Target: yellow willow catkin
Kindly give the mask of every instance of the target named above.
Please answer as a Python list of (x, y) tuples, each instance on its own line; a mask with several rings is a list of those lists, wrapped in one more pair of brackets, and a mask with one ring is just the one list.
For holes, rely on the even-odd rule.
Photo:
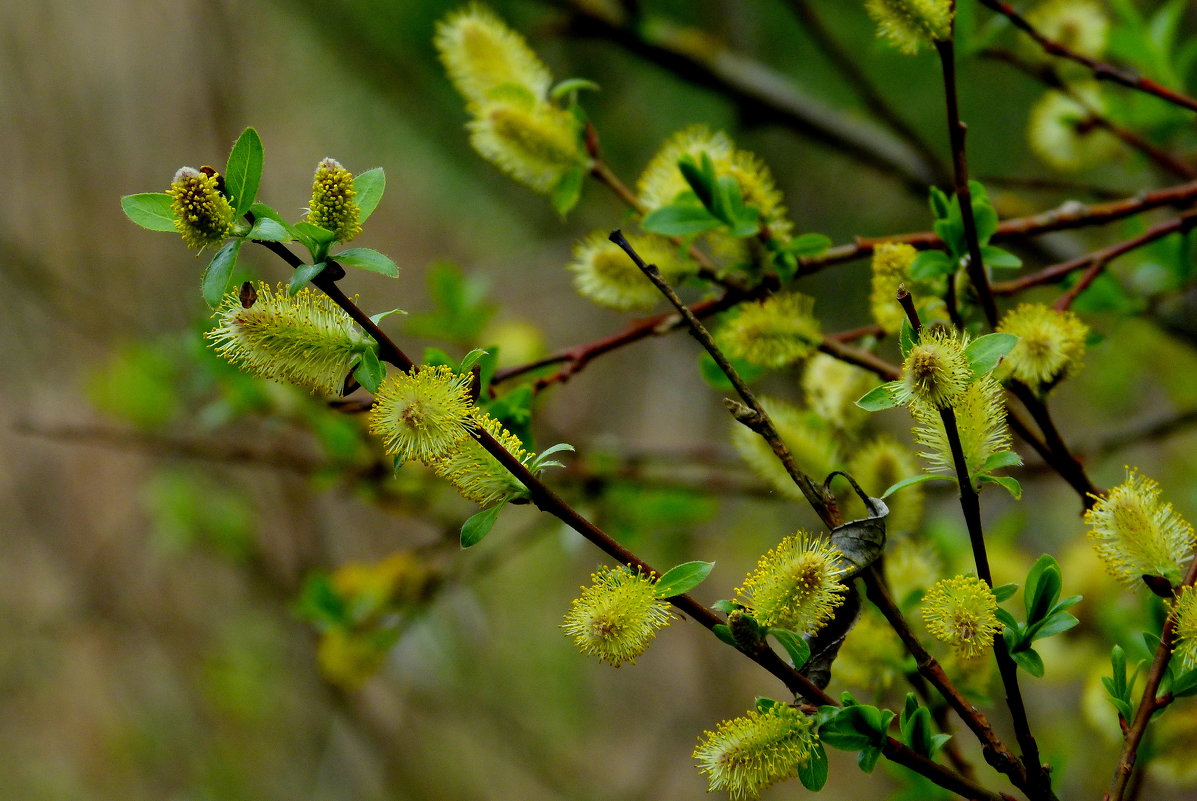
[(624, 663), (634, 663), (647, 649), (659, 630), (673, 621), (669, 603), (656, 597), (656, 577), (623, 567), (602, 569), (591, 576), (592, 585), (582, 588), (580, 596), (572, 601), (561, 627), (583, 654), (597, 657), (617, 668)]
[(172, 199), (171, 207), (175, 229), (179, 232), (188, 248), (200, 250), (219, 243), (232, 235), (235, 229), (233, 208), (219, 189), (220, 175), (206, 167), (203, 171), (188, 167), (181, 167), (176, 173), (168, 191)]

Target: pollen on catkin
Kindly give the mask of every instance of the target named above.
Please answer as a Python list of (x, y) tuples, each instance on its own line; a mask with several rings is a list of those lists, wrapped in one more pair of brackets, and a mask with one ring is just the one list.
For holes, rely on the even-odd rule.
[(226, 294), (213, 314), (217, 322), (205, 335), (218, 355), (249, 373), (271, 380), (294, 384), (327, 395), (341, 395), (346, 378), (365, 349), (372, 346), (372, 340), (359, 330), (351, 318), (322, 294), (304, 288), (291, 297), (283, 284), (274, 289), (260, 282), (255, 285), (257, 296), (252, 306), (245, 309), (237, 293)]
[[(781, 400), (762, 397), (761, 403), (800, 469), (809, 475), (824, 476), (839, 467), (839, 445), (832, 429), (817, 415)], [(732, 445), (752, 470), (786, 497), (801, 501), (804, 497), (767, 442), (760, 435), (738, 422), (734, 422), (731, 433)]]
[(878, 34), (887, 40), (903, 54), (914, 55), (925, 45), (949, 39), (952, 33), (953, 10), (951, 0), (866, 0), (866, 11), (878, 23)]
[[(975, 478), (991, 455), (1011, 449), (1011, 437), (1007, 423), (1003, 389), (999, 382), (990, 375), (985, 375), (970, 384), (952, 402), (958, 434), (970, 477)], [(928, 462), (928, 469), (938, 472), (955, 472), (955, 465), (940, 410), (928, 404), (915, 400), (909, 406), (915, 423), (914, 434), (917, 445), (925, 448), (917, 454)]]
[(522, 36), (511, 29), (487, 7), (475, 2), (449, 14), (437, 24), (434, 44), (452, 83), (471, 106), (481, 105), (496, 88), (507, 86), (520, 87), (534, 98), (544, 99), (552, 82), (551, 74)]
[(1175, 617), (1174, 630), (1174, 654), (1186, 669), (1197, 667), (1197, 590), (1190, 584), (1181, 589), (1175, 600), (1173, 611)]
[[(600, 231), (591, 234), (576, 244), (573, 251), (573, 258), (567, 267), (574, 273), (574, 285), (579, 293), (599, 305), (620, 311), (649, 310), (662, 299), (661, 293), (619, 246), (609, 240), (606, 233)], [(656, 265), (663, 278), (672, 283), (697, 270), (695, 263), (682, 257), (677, 246), (665, 238), (654, 234), (640, 235), (632, 234), (626, 237), (634, 249), (647, 263)]]
[[(527, 496), (527, 488), (475, 440), (468, 439), (445, 454), (427, 462), (436, 475), (449, 481), (463, 497), (487, 509), (513, 496)], [(520, 463), (527, 465), (535, 455), (525, 450), (520, 439), (509, 431), (495, 418), (484, 412), (475, 412), (475, 418), (478, 426), (489, 434)]]
[(751, 710), (743, 716), (721, 722), (714, 731), (704, 732), (693, 754), (701, 773), (707, 776), (709, 792), (726, 791), (732, 801), (757, 799), (763, 790), (775, 784), (796, 777), (801, 767), (808, 762), (818, 740), (813, 718), (785, 704), (776, 703), (762, 711)]
[(495, 96), (476, 106), (474, 119), (468, 123), (471, 144), (477, 152), (513, 179), (542, 194), (549, 193), (565, 173), (582, 165), (586, 161), (579, 139), (579, 123), (571, 113), (543, 100), (534, 100), (516, 93), (496, 90)]
[(827, 540), (804, 531), (799, 531), (785, 539), (760, 558), (756, 567), (736, 590), (737, 599), (761, 626), (786, 629), (798, 633), (816, 633), (833, 615), (835, 610), (843, 601), (846, 588), (839, 578), (844, 572), (839, 552)]
[(656, 597), (656, 577), (624, 567), (603, 569), (591, 575), (591, 586), (581, 588), (581, 595), (571, 602), (561, 627), (583, 654), (596, 657), (618, 668), (624, 663), (632, 663), (647, 650), (658, 630), (670, 624), (673, 619), (669, 603)]
[(965, 352), (969, 339), (968, 335), (950, 327), (938, 326), (923, 327), (917, 340), (904, 361), (901, 381), (905, 398), (936, 408), (943, 408), (954, 405), (954, 398), (964, 391), (973, 375)]
[(795, 292), (780, 292), (760, 301), (742, 304), (723, 324), (715, 338), (730, 356), (742, 358), (755, 365), (773, 369), (784, 367), (810, 355), (822, 340), (821, 327), (813, 312), (814, 298)]
[(234, 211), (228, 200), (219, 189), (219, 174), (212, 172), (208, 173), (189, 167), (182, 167), (176, 173), (167, 193), (173, 198), (171, 206), (175, 229), (179, 232), (188, 248), (200, 250), (221, 242), (235, 232)]
[(1023, 303), (1005, 315), (996, 330), (1018, 336), (1019, 340), (1005, 358), (999, 368), (1003, 372), (1035, 389), (1048, 388), (1073, 374), (1080, 368), (1089, 328), (1071, 311), (1058, 311), (1045, 305)]
[(1110, 161), (1121, 151), (1121, 142), (1116, 136), (1096, 123), (1087, 106), (1098, 114), (1105, 114), (1106, 106), (1099, 86), (1095, 81), (1070, 86), (1071, 92), (1084, 101), (1085, 106), (1061, 91), (1048, 90), (1032, 108), (1028, 123), (1028, 140), (1032, 152), (1049, 166), (1064, 171), (1080, 170)]
[(871, 282), (870, 305), (874, 320), (887, 334), (894, 334), (901, 330), (906, 315), (896, 298), (899, 286), (908, 282), (908, 270), (917, 255), (917, 250), (907, 243), (885, 242), (877, 245), (874, 249), (871, 264)]
[(325, 158), (317, 166), (314, 176), (307, 221), (334, 233), (337, 241), (346, 242), (361, 233), (360, 210), (355, 201), (354, 176), (335, 159)]
[(470, 376), (456, 374), (448, 366), (438, 365), (393, 375), (383, 381), (367, 418), (370, 433), (381, 439), (386, 454), (426, 462), (463, 447), (462, 443), (478, 425), (470, 392)]
[(977, 577), (960, 575), (953, 578), (939, 580), (929, 588), (922, 601), (922, 617), (929, 632), (937, 639), (953, 647), (959, 656), (968, 659), (975, 658), (992, 646), (994, 637), (1003, 629), (996, 615), (997, 601), (988, 585)]
[(1160, 484), (1129, 467), (1126, 481), (1099, 497), (1085, 515), (1089, 540), (1104, 563), (1108, 572), (1129, 586), (1139, 586), (1143, 575), (1162, 576), (1174, 584), (1179, 583), (1182, 566), (1191, 557), (1195, 541), (1194, 529), (1169, 503), (1160, 502)]

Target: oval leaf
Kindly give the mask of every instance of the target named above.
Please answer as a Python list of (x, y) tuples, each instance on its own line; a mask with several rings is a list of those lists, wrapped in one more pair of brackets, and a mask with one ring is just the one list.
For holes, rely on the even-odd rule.
[(1012, 334), (1004, 333), (993, 333), (978, 338), (970, 343), (964, 351), (974, 376), (979, 377), (991, 371), (998, 363), (1014, 346), (1018, 342), (1018, 337)]
[(705, 580), (714, 566), (715, 562), (692, 561), (677, 566), (669, 570), (658, 579), (655, 585), (655, 593), (657, 598), (667, 598), (682, 595)]
[(462, 526), (460, 537), (460, 544), (463, 549), (471, 547), (481, 541), (491, 530), (507, 501), (503, 501), (470, 517)]
[(910, 477), (897, 482), (885, 490), (881, 497), (883, 499), (910, 486), (936, 480), (955, 481), (953, 477), (940, 474), (921, 474), (916, 476)]
[(374, 348), (368, 348), (363, 351), (361, 359), (353, 374), (355, 378), (362, 387), (373, 394), (377, 393), (385, 374), (385, 368), (381, 363)]
[(226, 189), (238, 217), (249, 210), (256, 196), (260, 183), (263, 166), (263, 146), (259, 136), (254, 128), (247, 127), (234, 144), (228, 159), (224, 177)]
[(291, 233), (280, 223), (267, 217), (263, 217), (256, 220), (247, 237), (249, 240), (260, 241), (286, 242), (292, 239)]
[(982, 467), (982, 472), (987, 472), (998, 469), (1008, 467), (1019, 466), (1023, 464), (1021, 457), (1015, 452), (1007, 450), (991, 454), (986, 460)]
[(366, 248), (354, 248), (335, 254), (331, 258), (341, 264), (382, 274), (391, 277), (398, 276), (398, 267), (392, 260), (377, 251)]
[(938, 250), (924, 250), (917, 255), (908, 269), (908, 274), (912, 280), (928, 281), (952, 272), (953, 264), (947, 254)]
[(816, 743), (807, 761), (798, 768), (798, 777), (805, 788), (813, 792), (819, 792), (824, 786), (828, 778), (829, 770), (828, 758), (821, 743)]
[(327, 264), (324, 262), (319, 262), (315, 264), (304, 264), (294, 270), (288, 288), (288, 295), (293, 296), (306, 286), (326, 268)]
[(683, 236), (712, 230), (724, 224), (704, 208), (696, 206), (678, 205), (669, 205), (656, 210), (645, 217), (641, 226), (648, 231), (668, 236)]
[(245, 240), (235, 239), (224, 245), (214, 256), (203, 275), (201, 286), (203, 297), (210, 307), (215, 308), (230, 289), (240, 247)]
[(855, 402), (858, 407), (871, 412), (893, 408), (900, 405), (893, 390), (900, 386), (899, 382), (889, 382), (871, 390)]
[(385, 174), (383, 168), (378, 167), (366, 171), (354, 177), (353, 184), (355, 195), (355, 200), (359, 209), (359, 223), (364, 223), (371, 215), (378, 205), (385, 190)]
[(1007, 490), (1015, 499), (1020, 499), (1022, 491), (1021, 485), (1016, 479), (1006, 476), (999, 476), (981, 475), (977, 480), (982, 483), (991, 483), (996, 484)]
[(821, 254), (831, 247), (833, 243), (829, 236), (818, 233), (808, 233), (797, 236), (785, 246), (784, 250), (797, 256), (809, 257)]
[(769, 633), (783, 646), (790, 658), (795, 669), (801, 669), (809, 659), (811, 653), (809, 644), (803, 637), (791, 631), (782, 629), (770, 629)]
[(174, 218), (171, 209), (172, 197), (166, 193), (141, 193), (121, 197), (121, 206), (124, 213), (132, 222), (151, 231), (166, 232), (175, 232)]

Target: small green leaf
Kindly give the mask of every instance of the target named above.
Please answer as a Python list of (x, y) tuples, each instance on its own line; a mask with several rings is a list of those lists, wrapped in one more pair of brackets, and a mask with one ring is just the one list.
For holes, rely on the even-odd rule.
[[(734, 386), (711, 356), (704, 349), (699, 355), (699, 367), (702, 378), (712, 387), (722, 392), (729, 393), (735, 392)], [(739, 358), (730, 357), (729, 361), (744, 382), (750, 383), (764, 374), (765, 369)]]
[(501, 511), (506, 504), (505, 500), (472, 516), (463, 524), (460, 537), (460, 544), (463, 549), (474, 546), (486, 536), (494, 525)]
[(949, 214), (949, 200), (947, 195), (937, 187), (931, 186), (929, 194), (929, 203), (933, 216), (937, 219), (941, 219), (946, 218)]
[(377, 352), (371, 347), (364, 350), (360, 361), (353, 374), (358, 383), (370, 393), (376, 394), (386, 374), (385, 368), (378, 358)]
[(383, 320), (389, 316), (395, 314), (401, 314), (406, 315), (407, 311), (397, 308), (373, 315), (370, 315), (369, 319), (377, 325)]
[(974, 196), (973, 201), (973, 213), (979, 245), (985, 246), (998, 227), (998, 216), (996, 212), (987, 200), (981, 200)]
[(969, 343), (965, 350), (965, 354), (974, 376), (978, 378), (992, 371), (998, 363), (1018, 342), (1018, 337), (1012, 334), (1004, 333), (993, 333), (978, 338)]
[(398, 267), (392, 260), (378, 251), (366, 248), (352, 248), (329, 257), (341, 264), (382, 274), (391, 277), (398, 276)]
[(585, 169), (577, 168), (565, 172), (552, 188), (550, 195), (550, 203), (563, 220), (579, 201), (586, 173)]
[(982, 467), (982, 472), (989, 472), (998, 469), (1022, 465), (1023, 463), (1020, 456), (1015, 452), (1007, 450), (991, 454), (986, 460)]
[(234, 207), (235, 214), (239, 217), (249, 210), (256, 197), (259, 188), (263, 167), (264, 153), (261, 139), (254, 128), (247, 127), (233, 145), (228, 158), (224, 176), (226, 191)]
[(293, 238), (289, 230), (278, 222), (267, 217), (259, 217), (255, 221), (247, 236), (249, 240), (259, 241), (287, 242)]
[(714, 566), (715, 562), (691, 561), (677, 566), (667, 571), (655, 582), (655, 595), (659, 598), (667, 598), (681, 595), (688, 592), (707, 578)]
[(1054, 562), (1036, 570), (1045, 560), (1041, 557), (1028, 575), (1026, 582), (1027, 593), (1024, 598), (1028, 624), (1033, 624), (1045, 618), (1058, 598), (1062, 588), (1062, 579), (1060, 569)]
[(304, 264), (294, 270), (291, 277), (288, 287), (288, 296), (294, 296), (315, 278), (325, 270), (327, 263), (322, 261), (315, 264)]
[(830, 237), (819, 233), (805, 233), (793, 238), (784, 248), (785, 251), (799, 257), (815, 256), (824, 252), (832, 246), (833, 242)]
[(366, 171), (354, 177), (353, 184), (355, 195), (354, 199), (359, 209), (359, 223), (364, 223), (371, 215), (379, 204), (385, 190), (385, 174), (383, 168), (378, 167)]
[(657, 209), (646, 216), (642, 222), (642, 226), (645, 230), (667, 236), (685, 236), (705, 232), (719, 227), (724, 224), (704, 208), (699, 206), (674, 204)]
[(904, 479), (895, 483), (885, 490), (881, 497), (882, 501), (893, 494), (911, 486), (931, 481), (941, 480), (948, 481), (956, 480), (951, 476), (939, 474), (921, 474)]
[(215, 308), (230, 289), (239, 251), (244, 241), (240, 239), (234, 239), (219, 249), (209, 264), (203, 276), (201, 283), (202, 296), (209, 306)]
[(679, 170), (698, 200), (706, 210), (714, 213), (715, 194), (718, 190), (716, 172), (709, 154), (702, 152), (697, 162), (688, 154), (682, 156), (678, 161)]
[(908, 317), (904, 317), (902, 321), (899, 337), (900, 353), (904, 361), (908, 357), (916, 342), (916, 337), (911, 323)]
[(309, 238), (318, 245), (327, 245), (332, 243), (336, 238), (336, 234), (320, 226), (305, 221), (294, 224), (293, 229), (298, 233)]
[(1000, 476), (982, 475), (977, 478), (980, 483), (991, 483), (999, 485), (1008, 492), (1016, 499), (1020, 499), (1022, 492), (1021, 484), (1016, 479), (1006, 476)]
[(1023, 650), (1012, 652), (1011, 656), (1018, 665), (1035, 677), (1040, 678), (1044, 675), (1044, 664), (1039, 654), (1033, 649), (1028, 648)]
[(731, 600), (724, 599), (714, 603), (711, 608), (726, 615), (738, 608), (742, 607)]
[(866, 773), (871, 773), (879, 759), (881, 755), (881, 749), (875, 746), (871, 746), (861, 750), (858, 754), (857, 762), (860, 769)]
[(134, 223), (148, 230), (162, 232), (176, 232), (173, 213), (171, 209), (172, 199), (168, 193), (142, 193), (123, 196), (121, 200), (121, 207), (126, 216)]
[(1008, 583), (991, 588), (996, 600), (1000, 603), (1012, 597), (1017, 591), (1019, 585), (1016, 583)]
[(894, 392), (901, 387), (901, 383), (896, 381), (880, 385), (867, 393), (855, 402), (857, 406), (867, 411), (874, 412), (896, 407), (900, 405)]
[(992, 268), (1005, 269), (1015, 269), (1022, 266), (1022, 260), (1016, 255), (996, 246), (988, 245), (981, 249), (982, 257), (985, 265)]
[(801, 669), (810, 658), (810, 648), (808, 643), (803, 637), (796, 633), (788, 630), (772, 628), (768, 631), (787, 652), (795, 669)]
[(711, 630), (713, 634), (723, 642), (732, 647), (738, 649), (738, 646), (727, 624), (716, 624)]
[(558, 100), (572, 93), (580, 91), (599, 91), (600, 87), (597, 83), (583, 78), (569, 78), (561, 81), (552, 88), (549, 93), (549, 99)]
[(954, 264), (947, 254), (939, 250), (924, 250), (919, 252), (908, 269), (908, 274), (911, 279), (918, 281), (930, 281), (953, 272)]
[(1172, 692), (1175, 697), (1188, 697), (1197, 694), (1197, 669), (1190, 669), (1180, 674), (1174, 681), (1172, 687)]
[(816, 793), (826, 785), (829, 773), (829, 762), (824, 748), (821, 743), (816, 743), (807, 761), (798, 767), (798, 778), (806, 789)]
[(1032, 640), (1036, 640), (1056, 635), (1069, 630), (1079, 624), (1079, 620), (1071, 614), (1062, 612), (1051, 615), (1038, 626), (1033, 629), (1031, 636)]

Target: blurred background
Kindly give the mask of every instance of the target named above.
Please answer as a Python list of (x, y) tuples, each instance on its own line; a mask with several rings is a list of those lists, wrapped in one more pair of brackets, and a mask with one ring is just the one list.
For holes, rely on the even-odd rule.
[[(384, 325), (412, 354), (432, 345), (459, 357), (473, 345), (497, 345), (508, 366), (622, 329), (630, 318), (580, 299), (565, 266), (579, 237), (629, 222), (619, 199), (592, 183), (567, 219), (471, 151), (463, 104), (446, 79), (431, 44), (435, 21), (458, 4), (425, 0), (186, 0), (8, 3), (0, 36), (0, 128), (9, 190), (0, 197), (0, 273), (6, 286), (0, 365), (0, 799), (695, 799), (706, 790), (689, 757), (700, 732), (785, 688), (687, 621), (674, 624), (636, 665), (614, 670), (580, 656), (558, 627), (568, 601), (602, 559), (576, 536), (526, 507), (509, 509), (483, 546), (461, 553), (456, 530), (474, 508), (412, 466), (392, 477), (354, 415), (330, 411), (308, 395), (240, 376), (203, 349), (208, 312), (197, 290), (202, 265), (174, 236), (140, 230), (121, 215), (120, 195), (165, 190), (178, 166), (220, 165), (243, 127), (256, 126), (267, 148), (261, 199), (298, 220), (317, 161), (332, 155), (353, 172), (384, 166), (389, 189), (358, 244), (388, 253), (402, 268), (397, 280), (357, 271), (343, 283), (370, 313), (403, 308)], [(604, 3), (495, 1), (491, 5), (531, 42), (557, 78), (588, 77), (602, 89), (583, 98), (613, 168), (630, 184), (669, 133), (698, 122), (725, 131), (772, 167), (798, 231), (826, 233), (834, 242), (929, 229), (925, 184), (942, 179), (945, 149), (938, 67), (933, 56), (902, 57), (880, 42), (858, 2), (644, 0), (639, 28), (606, 27)], [(533, 429), (539, 447), (568, 440), (580, 451), (552, 480), (582, 509), (654, 565), (717, 560), (700, 600), (726, 598), (760, 553), (814, 516), (770, 491), (735, 459), (721, 393), (701, 380), (694, 341), (676, 334), (614, 352), (538, 398)], [(1052, 398), (1063, 431), (1101, 487), (1122, 481), (1124, 463), (1140, 466), (1189, 520), (1197, 510), (1197, 390), (1188, 241), (1175, 237), (1118, 262), (1114, 277), (1076, 307), (1097, 334), (1085, 371)], [(1076, 496), (1020, 443), (1024, 500), (986, 492), (984, 503), (999, 581), (1019, 581), (1041, 551), (1058, 555), (1067, 594), (1085, 593), (1079, 629), (1046, 643), (1047, 677), (1023, 682), (1063, 797), (1092, 797), (1106, 786), (1118, 747), (1117, 723), (1096, 682), (1113, 641), (1146, 654), (1135, 632), (1159, 612), (1145, 597), (1120, 591), (1087, 551)], [(985, 181), (1003, 218), (1123, 196), (1179, 182), (1129, 151), (1077, 174), (1054, 173), (1031, 155), (1025, 128), (1043, 86), (996, 58), (970, 58), (961, 68), (972, 172)], [(1197, 719), (1179, 705), (1153, 744), (1145, 798), (1190, 798)], [(803, 281), (828, 332), (868, 325), (868, 263), (858, 260)], [(837, 751), (826, 798), (938, 798), (886, 763), (870, 776)], [(1154, 217), (1041, 238), (1024, 255), (1028, 271), (1140, 233)], [(1150, 102), (1118, 110), (1162, 147), (1192, 148), (1191, 119)], [(963, 564), (958, 508), (946, 492), (929, 498), (924, 534), (946, 565)], [(825, 47), (833, 39), (910, 129), (905, 139), (877, 121), (877, 104), (855, 91)], [(287, 269), (263, 249), (245, 248), (241, 266), (262, 281), (285, 281)], [(830, 689), (900, 704), (904, 689), (835, 679)], [(962, 24), (1017, 52), (1014, 36), (986, 18)], [(1197, 25), (1185, 3), (1172, 3), (1177, 42)], [(798, 377), (779, 372), (763, 385), (772, 394), (794, 393)], [(904, 414), (893, 411), (874, 426), (908, 439)], [(768, 796), (793, 799), (806, 792), (793, 781)]]

